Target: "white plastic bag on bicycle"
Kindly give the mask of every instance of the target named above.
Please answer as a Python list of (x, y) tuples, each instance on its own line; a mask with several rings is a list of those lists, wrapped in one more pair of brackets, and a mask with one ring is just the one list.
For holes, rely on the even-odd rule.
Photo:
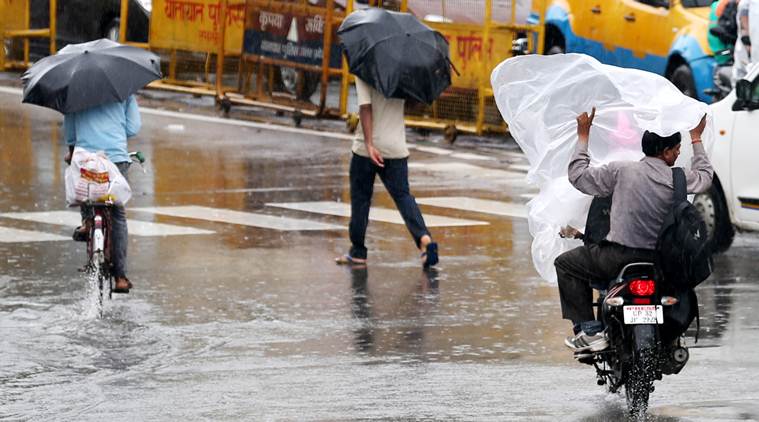
[(95, 202), (103, 202), (110, 200), (117, 204), (122, 205), (127, 203), (131, 197), (131, 189), (126, 179), (121, 173), (116, 165), (109, 160), (102, 152), (93, 153), (81, 148), (75, 148), (70, 165), (66, 170), (65, 176), (66, 199), (69, 204), (73, 205), (88, 201)]

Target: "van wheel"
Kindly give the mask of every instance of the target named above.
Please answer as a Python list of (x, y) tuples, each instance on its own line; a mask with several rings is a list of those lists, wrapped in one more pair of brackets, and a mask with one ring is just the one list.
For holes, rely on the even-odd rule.
[(693, 98), (698, 98), (698, 94), (696, 90), (691, 68), (686, 64), (681, 64), (672, 71), (669, 76), (669, 80), (684, 94)]
[(717, 183), (713, 183), (710, 189), (706, 192), (696, 195), (693, 202), (694, 205), (701, 215), (706, 225), (709, 238), (710, 246), (715, 253), (724, 252), (731, 246), (735, 233), (735, 231), (730, 220), (729, 214), (723, 193)]

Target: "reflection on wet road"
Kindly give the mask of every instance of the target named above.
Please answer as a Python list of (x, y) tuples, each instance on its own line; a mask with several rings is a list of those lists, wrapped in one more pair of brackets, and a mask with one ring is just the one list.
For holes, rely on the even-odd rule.
[[(624, 398), (607, 394), (595, 384), (595, 371), (574, 362), (561, 342), (570, 327), (560, 319), (557, 288), (539, 279), (532, 267), (524, 205), (534, 191), (523, 182), (525, 161), (510, 151), (472, 151), (456, 156), (448, 149), (421, 144), (412, 151), (411, 185), (424, 213), (439, 222), (431, 230), (441, 244), (442, 263), (436, 270), (421, 270), (417, 252), (403, 225), (396, 224), (392, 199), (378, 187), (373, 205), (389, 210), (374, 216), (368, 231), (371, 264), (366, 268), (337, 267), (331, 261), (348, 247), (344, 207), (348, 202), (349, 142), (309, 134), (199, 120), (182, 120), (168, 113), (145, 113), (143, 130), (130, 147), (148, 155), (148, 172), (130, 172), (135, 195), (129, 205), (132, 294), (108, 302), (100, 318), (88, 279), (78, 271), (86, 259), (83, 245), (67, 241), (72, 224), (63, 204), (63, 147), (59, 114), (18, 104), (19, 96), (0, 92), (0, 420), (284, 420), (303, 421), (392, 420), (574, 420), (591, 421), (620, 420), (624, 414)], [(683, 373), (657, 382), (650, 409), (654, 420), (759, 420), (759, 321), (759, 277), (755, 274), (759, 237), (743, 233), (727, 253), (717, 258), (715, 275), (699, 288), (702, 334)]]

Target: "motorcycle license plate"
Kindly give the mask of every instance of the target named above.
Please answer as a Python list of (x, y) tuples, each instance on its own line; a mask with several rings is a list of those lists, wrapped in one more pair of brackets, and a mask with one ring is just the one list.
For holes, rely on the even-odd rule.
[(663, 324), (663, 307), (660, 305), (636, 305), (634, 306), (624, 306), (623, 310), (624, 324)]

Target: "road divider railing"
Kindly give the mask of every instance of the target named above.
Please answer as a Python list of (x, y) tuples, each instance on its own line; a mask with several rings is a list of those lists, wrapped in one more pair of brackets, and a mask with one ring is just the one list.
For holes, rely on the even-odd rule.
[(480, 135), (484, 133), (505, 133), (508, 129), (496, 107), (490, 81), (490, 73), (503, 60), (521, 54), (542, 53), (546, 5), (544, 0), (536, 0), (525, 2), (514, 0), (408, 0), (407, 11), (413, 13), (431, 27), (443, 34), (449, 43), (451, 60), (459, 74), (452, 72), (452, 85), (431, 105), (407, 103), (406, 118), (407, 126), (418, 128), (422, 130), (443, 129), (446, 140), (453, 142), (460, 131)]
[(30, 66), (30, 40), (38, 40), (49, 43), (49, 54), (56, 54), (56, 18), (57, 0), (48, 0), (49, 9), (48, 13), (49, 19), (48, 28), (32, 28), (31, 21), (31, 0), (0, 0), (0, 71), (25, 69)]
[[(490, 83), (490, 74), (498, 63), (517, 54), (541, 53), (544, 36), (545, 0), (371, 0), (364, 4), (351, 0), (152, 0), (148, 43), (136, 43), (126, 39), (129, 26), (129, 0), (121, 0), (119, 42), (150, 49), (162, 57), (163, 79), (150, 84), (149, 88), (212, 96), (225, 113), (236, 105), (264, 107), (291, 114), (297, 126), (305, 116), (346, 118), (349, 129), (354, 130), (358, 123), (355, 106), (349, 107), (353, 80), (340, 47), (337, 29), (348, 14), (356, 9), (375, 6), (412, 13), (445, 36), (449, 43), (451, 60), (458, 73), (452, 72), (452, 85), (431, 105), (406, 102), (407, 125), (422, 130), (443, 129), (447, 139), (453, 142), (459, 132), (482, 134), (488, 132), (503, 133), (508, 130), (496, 107)], [(2, 70), (29, 66), (29, 39), (33, 37), (49, 37), (50, 53), (56, 53), (56, 0), (50, 0), (49, 28), (30, 29), (30, 0), (0, 0), (0, 65)], [(13, 50), (21, 39), (20, 52)]]

